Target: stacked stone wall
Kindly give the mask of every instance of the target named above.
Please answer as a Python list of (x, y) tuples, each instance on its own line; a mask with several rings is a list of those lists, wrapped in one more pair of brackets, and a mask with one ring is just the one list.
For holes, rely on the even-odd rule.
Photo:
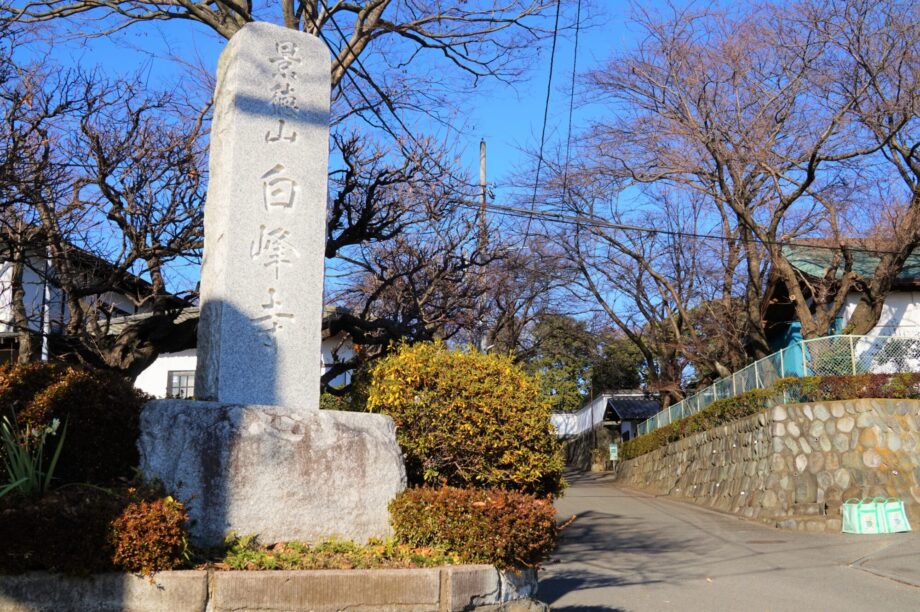
[(920, 400), (861, 400), (781, 405), (764, 412), (689, 437), (642, 456), (617, 465), (618, 482), (657, 494), (674, 496), (709, 507), (776, 524), (781, 527), (820, 531), (840, 529), (840, 505), (848, 498), (884, 496), (903, 498), (912, 524), (920, 527)]

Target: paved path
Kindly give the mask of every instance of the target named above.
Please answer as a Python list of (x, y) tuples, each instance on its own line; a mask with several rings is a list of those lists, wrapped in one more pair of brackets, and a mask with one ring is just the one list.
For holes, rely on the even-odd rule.
[(559, 549), (541, 572), (539, 598), (555, 610), (692, 611), (833, 611), (920, 610), (920, 532), (879, 536), (860, 536), (841, 534), (809, 534), (779, 530), (670, 499), (650, 496), (614, 486), (608, 478), (587, 475), (570, 478), (572, 485), (557, 505), (561, 519), (576, 513), (577, 518), (563, 533)]

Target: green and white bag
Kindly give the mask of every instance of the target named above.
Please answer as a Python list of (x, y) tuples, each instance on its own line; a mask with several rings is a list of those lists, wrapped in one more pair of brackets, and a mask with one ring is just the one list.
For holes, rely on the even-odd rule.
[(897, 498), (874, 497), (861, 499), (851, 498), (845, 501), (841, 507), (842, 521), (842, 529), (843, 533), (866, 534), (879, 534), (911, 531), (906, 514), (903, 501)]

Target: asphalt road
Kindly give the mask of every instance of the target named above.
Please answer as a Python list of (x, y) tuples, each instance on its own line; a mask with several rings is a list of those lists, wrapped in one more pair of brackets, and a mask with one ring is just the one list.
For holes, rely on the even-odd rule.
[(558, 550), (541, 572), (538, 599), (549, 604), (553, 610), (644, 611), (847, 611), (920, 611), (920, 533), (865, 536), (842, 534), (810, 534), (780, 530), (666, 498), (651, 496), (615, 486), (606, 478), (586, 475), (570, 477), (571, 486), (557, 504), (560, 519), (576, 514), (576, 520), (564, 530)]

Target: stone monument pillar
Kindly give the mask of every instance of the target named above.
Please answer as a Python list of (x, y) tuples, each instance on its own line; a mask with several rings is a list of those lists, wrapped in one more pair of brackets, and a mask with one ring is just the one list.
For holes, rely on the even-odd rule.
[(198, 332), (198, 367), (195, 384), (196, 398), (221, 402), (275, 404), (305, 410), (318, 409), (323, 276), (329, 136), (330, 58), (327, 48), (318, 38), (265, 23), (252, 23), (234, 36), (220, 57), (212, 133), (209, 192), (205, 214), (205, 242), (201, 286), (201, 315)]
[(362, 540), (389, 535), (387, 504), (405, 485), (406, 475), (392, 420), (384, 415), (319, 410), (320, 346), (328, 157), (329, 54), (314, 36), (266, 23), (250, 23), (233, 36), (220, 58), (211, 138), (209, 191), (205, 211), (205, 239), (195, 396), (204, 401), (156, 400), (146, 405), (141, 416), (141, 471), (149, 478), (158, 478), (177, 499), (189, 501), (193, 540), (202, 545), (218, 545), (230, 530), (240, 535), (258, 535), (264, 543), (295, 540), (310, 542), (335, 537)]

